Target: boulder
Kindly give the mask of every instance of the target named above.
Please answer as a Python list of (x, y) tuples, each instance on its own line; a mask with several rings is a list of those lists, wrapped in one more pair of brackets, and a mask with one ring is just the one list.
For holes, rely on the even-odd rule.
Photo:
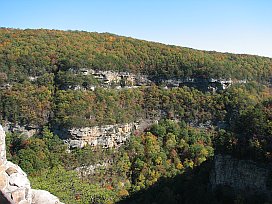
[(47, 191), (43, 190), (32, 190), (32, 204), (62, 204), (64, 203), (60, 202), (58, 198)]

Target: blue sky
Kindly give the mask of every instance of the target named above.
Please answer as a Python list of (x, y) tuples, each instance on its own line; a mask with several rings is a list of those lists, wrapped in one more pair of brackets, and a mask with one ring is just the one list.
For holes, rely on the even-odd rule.
[(272, 0), (1, 0), (0, 27), (25, 28), (42, 28), (68, 30), (80, 30), (102, 32), (107, 32), (153, 41), (206, 50), (212, 50), (228, 52), (254, 54), (272, 57)]

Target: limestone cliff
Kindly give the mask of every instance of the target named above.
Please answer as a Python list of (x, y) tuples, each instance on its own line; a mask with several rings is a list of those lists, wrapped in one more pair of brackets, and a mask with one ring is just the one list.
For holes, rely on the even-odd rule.
[(26, 173), (17, 165), (11, 162), (6, 160), (5, 132), (0, 124), (0, 191), (2, 192), (0, 196), (0, 200), (6, 203), (25, 204), (61, 204), (58, 198), (46, 191), (38, 190), (31, 189), (30, 181), (27, 177)]
[(130, 137), (132, 133), (136, 130), (140, 132), (155, 122), (155, 120), (146, 120), (138, 122), (121, 124), (107, 125), (88, 127), (76, 128), (66, 129), (60, 130), (62, 131), (57, 130), (54, 132), (58, 135), (68, 143), (70, 147), (77, 147), (81, 148), (87, 145), (96, 146), (100, 146), (103, 148), (115, 148), (120, 146), (126, 142)]
[(213, 189), (219, 186), (227, 186), (231, 187), (236, 191), (246, 191), (247, 194), (251, 194), (260, 193), (265, 194), (270, 198), (272, 194), (271, 181), (272, 170), (271, 165), (265, 164), (261, 164), (248, 160), (241, 160), (234, 158), (230, 156), (222, 155), (216, 155), (214, 158), (214, 162), (212, 171), (210, 177), (210, 182)]
[(80, 74), (85, 75), (90, 75), (94, 77), (99, 83), (99, 85), (93, 85), (86, 87), (81, 86), (83, 85), (77, 84), (66, 86), (62, 86), (61, 89), (86, 90), (94, 90), (98, 86), (106, 88), (118, 88), (116, 89), (125, 88), (136, 88), (142, 86), (150, 86), (153, 84), (159, 85), (163, 85), (167, 88), (179, 87), (184, 86), (193, 87), (199, 89), (203, 91), (216, 91), (223, 90), (236, 83), (247, 83), (247, 80), (233, 80), (229, 78), (228, 79), (218, 78), (194, 77), (196, 78), (184, 77), (178, 77), (180, 78), (175, 77), (167, 78), (165, 77), (151, 76), (140, 74), (136, 74), (129, 72), (118, 72), (111, 70), (104, 71), (102, 70), (95, 70), (88, 68), (82, 68), (78, 70), (71, 67), (68, 71), (69, 72), (76, 75)]
[(101, 146), (105, 148), (113, 147), (117, 147), (124, 143), (130, 136), (130, 135), (135, 128), (135, 126), (132, 122), (128, 124), (120, 124), (112, 125), (98, 126), (90, 127), (78, 128), (74, 128), (69, 130), (69, 134), (70, 142), (71, 146), (77, 146), (81, 147), (87, 144), (91, 145), (92, 146)]

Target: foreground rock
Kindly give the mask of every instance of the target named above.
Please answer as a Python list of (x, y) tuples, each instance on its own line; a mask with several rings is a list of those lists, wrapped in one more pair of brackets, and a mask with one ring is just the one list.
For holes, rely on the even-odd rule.
[(34, 204), (38, 203), (39, 204), (45, 203), (43, 204), (54, 204), (61, 203), (58, 198), (47, 191), (43, 190), (34, 190), (33, 188), (32, 193), (32, 203)]
[(31, 189), (30, 182), (25, 172), (17, 165), (11, 162), (6, 160), (5, 134), (5, 132), (0, 124), (0, 191), (2, 192), (0, 195), (0, 199), (3, 203), (28, 204), (61, 204), (58, 198), (46, 191), (38, 190)]

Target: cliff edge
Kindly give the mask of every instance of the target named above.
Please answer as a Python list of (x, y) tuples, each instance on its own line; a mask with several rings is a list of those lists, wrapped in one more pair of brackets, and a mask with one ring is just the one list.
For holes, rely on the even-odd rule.
[(5, 133), (1, 125), (0, 126), (0, 192), (1, 190), (0, 199), (1, 203), (14, 204), (62, 204), (57, 197), (53, 195), (46, 191), (40, 190), (31, 189), (30, 181), (27, 177), (26, 173), (17, 165), (9, 161), (7, 161), (6, 156)]

